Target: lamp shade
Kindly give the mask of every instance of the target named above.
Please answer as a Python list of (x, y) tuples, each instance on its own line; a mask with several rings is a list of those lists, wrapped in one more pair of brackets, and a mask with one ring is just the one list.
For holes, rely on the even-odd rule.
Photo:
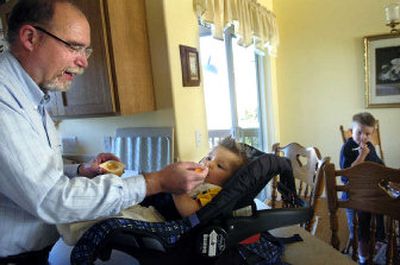
[(399, 22), (400, 18), (400, 2), (395, 2), (393, 3), (392, 3), (385, 5), (385, 14), (386, 24), (394, 23)]

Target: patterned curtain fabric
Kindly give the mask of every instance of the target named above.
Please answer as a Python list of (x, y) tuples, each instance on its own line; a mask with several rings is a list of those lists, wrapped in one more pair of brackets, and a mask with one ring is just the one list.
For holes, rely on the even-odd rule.
[(278, 29), (275, 15), (257, 2), (257, 0), (193, 0), (193, 6), (201, 24), (211, 26), (215, 38), (223, 40), (224, 34), (224, 28), (234, 25), (235, 34), (238, 38), (238, 44), (247, 47), (254, 44), (257, 49), (262, 52), (267, 51), (272, 55), (276, 55), (279, 40)]

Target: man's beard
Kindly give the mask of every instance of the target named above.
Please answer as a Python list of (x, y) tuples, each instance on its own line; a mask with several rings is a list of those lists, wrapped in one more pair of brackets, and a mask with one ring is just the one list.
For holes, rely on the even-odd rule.
[(73, 68), (68, 68), (64, 70), (59, 74), (57, 75), (52, 79), (43, 83), (40, 87), (48, 91), (59, 92), (65, 92), (69, 90), (72, 84), (72, 80), (62, 80), (64, 73), (67, 72), (74, 75), (74, 76), (83, 74), (84, 70), (85, 69), (80, 67), (77, 67)]

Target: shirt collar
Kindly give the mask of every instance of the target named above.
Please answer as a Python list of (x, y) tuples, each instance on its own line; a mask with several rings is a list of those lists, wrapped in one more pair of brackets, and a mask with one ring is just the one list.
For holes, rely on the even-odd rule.
[(20, 63), (16, 58), (10, 51), (6, 51), (5, 54), (6, 58), (10, 61), (17, 75), (21, 82), (25, 84), (23, 92), (31, 99), (35, 109), (36, 109), (41, 105), (45, 104), (50, 100), (50, 96), (42, 91), (39, 86), (35, 83), (31, 77), (25, 70)]

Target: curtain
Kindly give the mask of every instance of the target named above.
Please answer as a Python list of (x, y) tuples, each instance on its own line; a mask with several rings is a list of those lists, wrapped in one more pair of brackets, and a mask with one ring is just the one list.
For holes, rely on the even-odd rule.
[(193, 4), (195, 12), (199, 20), (200, 24), (211, 26), (214, 38), (223, 40), (224, 34), (224, 28), (234, 25), (235, 34), (238, 38), (238, 44), (242, 46), (247, 47), (254, 44), (256, 49), (262, 52), (268, 51), (272, 55), (276, 55), (279, 40), (278, 29), (275, 15), (257, 2), (257, 0), (193, 0)]

